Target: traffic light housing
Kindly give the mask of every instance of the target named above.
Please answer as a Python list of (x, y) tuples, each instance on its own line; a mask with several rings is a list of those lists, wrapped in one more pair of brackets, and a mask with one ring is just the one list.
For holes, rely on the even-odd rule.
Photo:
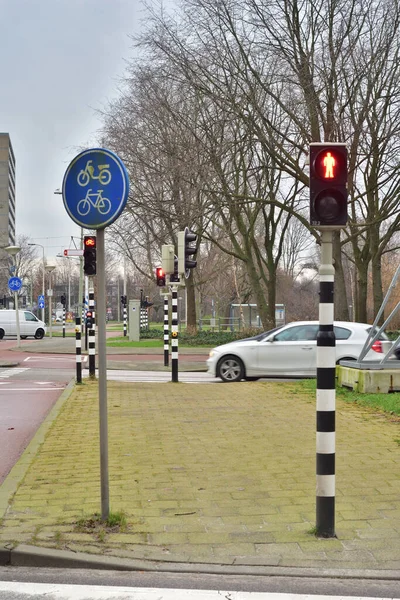
[(127, 305), (127, 296), (125, 295), (121, 295), (121, 304), (125, 306)]
[(178, 258), (175, 254), (174, 256), (174, 260), (173, 267), (174, 268), (173, 273), (170, 274), (170, 278), (169, 279), (170, 283), (179, 283), (180, 281), (178, 267)]
[(162, 245), (162, 268), (165, 274), (170, 274), (174, 272), (174, 246), (171, 244)]
[(192, 244), (197, 242), (197, 235), (186, 227), (184, 231), (178, 232), (178, 274), (184, 274), (187, 279), (190, 275), (191, 270), (197, 266), (197, 261), (189, 257), (195, 256), (197, 252), (197, 247), (192, 245)]
[(347, 180), (348, 176), (347, 157), (347, 149), (344, 143), (310, 143), (310, 225), (320, 229), (339, 229), (345, 227), (347, 223)]
[(96, 236), (84, 236), (84, 271), (85, 275), (92, 276), (96, 274)]
[(90, 328), (93, 326), (93, 315), (92, 311), (87, 311), (86, 314), (86, 325), (89, 329)]
[(157, 267), (156, 270), (156, 280), (157, 286), (161, 287), (165, 287), (166, 283), (166, 276), (164, 271), (162, 267)]
[(65, 295), (61, 295), (61, 299), (60, 299), (62, 306), (64, 306), (65, 308), (66, 304), (66, 297)]

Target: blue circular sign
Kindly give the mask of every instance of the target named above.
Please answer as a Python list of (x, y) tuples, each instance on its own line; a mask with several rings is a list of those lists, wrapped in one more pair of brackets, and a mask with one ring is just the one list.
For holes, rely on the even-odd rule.
[(127, 201), (129, 190), (129, 180), (127, 171), (121, 159), (114, 153), (106, 149), (96, 148), (83, 151), (73, 159), (65, 172), (62, 189), (63, 200), (66, 209), (72, 220), (82, 227), (89, 229), (102, 229), (115, 221), (124, 209)]
[(17, 291), (21, 289), (22, 285), (22, 281), (20, 278), (16, 277), (11, 277), (8, 281), (8, 285), (9, 289), (13, 291)]

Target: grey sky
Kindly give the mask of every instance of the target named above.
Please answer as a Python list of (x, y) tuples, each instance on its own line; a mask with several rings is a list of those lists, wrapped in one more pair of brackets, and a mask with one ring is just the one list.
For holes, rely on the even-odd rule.
[(126, 59), (133, 56), (132, 42), (129, 36), (139, 30), (144, 13), (140, 0), (0, 0), (0, 131), (10, 133), (17, 164), (17, 235), (25, 234), (44, 246), (46, 255), (54, 256), (69, 245), (71, 235), (79, 236), (81, 230), (67, 215), (60, 195), (54, 195), (54, 190), (61, 187), (63, 175), (69, 163), (83, 145), (95, 145), (95, 135), (101, 124), (94, 110), (103, 107), (117, 92), (118, 80), (124, 73)]

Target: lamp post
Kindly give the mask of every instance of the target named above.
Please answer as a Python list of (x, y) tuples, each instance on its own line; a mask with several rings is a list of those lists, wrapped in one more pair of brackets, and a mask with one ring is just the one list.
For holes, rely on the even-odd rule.
[(46, 264), (45, 268), (46, 270), (49, 274), (49, 287), (48, 291), (49, 305), (49, 335), (51, 339), (52, 337), (52, 297), (53, 293), (52, 286), (52, 281), (51, 274), (54, 269), (55, 269), (55, 265), (50, 264)]
[[(20, 326), (19, 315), (18, 296), (18, 292), (14, 290), (14, 300), (16, 315), (16, 321), (17, 343), (17, 347), (20, 347)], [(22, 248), (18, 246), (8, 246), (3, 249), (12, 257), (14, 266), (16, 265), (16, 260), (15, 258)]]
[[(43, 254), (42, 273), (42, 293), (44, 299), (45, 297), (45, 264), (44, 247), (43, 245), (36, 243), (28, 243), (29, 246), (40, 246), (42, 249)], [(41, 310), (42, 314), (42, 321), (45, 322), (45, 310), (44, 306)]]

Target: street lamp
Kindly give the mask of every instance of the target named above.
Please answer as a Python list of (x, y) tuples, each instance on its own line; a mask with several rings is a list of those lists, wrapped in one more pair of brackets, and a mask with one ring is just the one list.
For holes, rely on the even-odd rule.
[(46, 264), (45, 268), (46, 270), (49, 274), (49, 287), (48, 291), (49, 305), (49, 335), (51, 339), (52, 337), (52, 297), (53, 293), (52, 286), (52, 281), (51, 274), (54, 269), (55, 269), (55, 265), (51, 264)]
[[(29, 246), (40, 246), (42, 249), (43, 254), (42, 275), (42, 292), (43, 300), (45, 297), (45, 263), (44, 246), (40, 244), (36, 243), (28, 243)], [(42, 314), (42, 321), (45, 322), (45, 310), (44, 306), (41, 310)]]
[[(14, 289), (14, 300), (16, 315), (16, 319), (17, 341), (17, 347), (20, 347), (20, 326), (19, 315), (18, 296), (18, 292)], [(20, 253), (21, 247), (19, 246), (8, 246), (3, 249), (12, 257), (14, 266), (15, 266), (16, 262), (16, 254)]]

